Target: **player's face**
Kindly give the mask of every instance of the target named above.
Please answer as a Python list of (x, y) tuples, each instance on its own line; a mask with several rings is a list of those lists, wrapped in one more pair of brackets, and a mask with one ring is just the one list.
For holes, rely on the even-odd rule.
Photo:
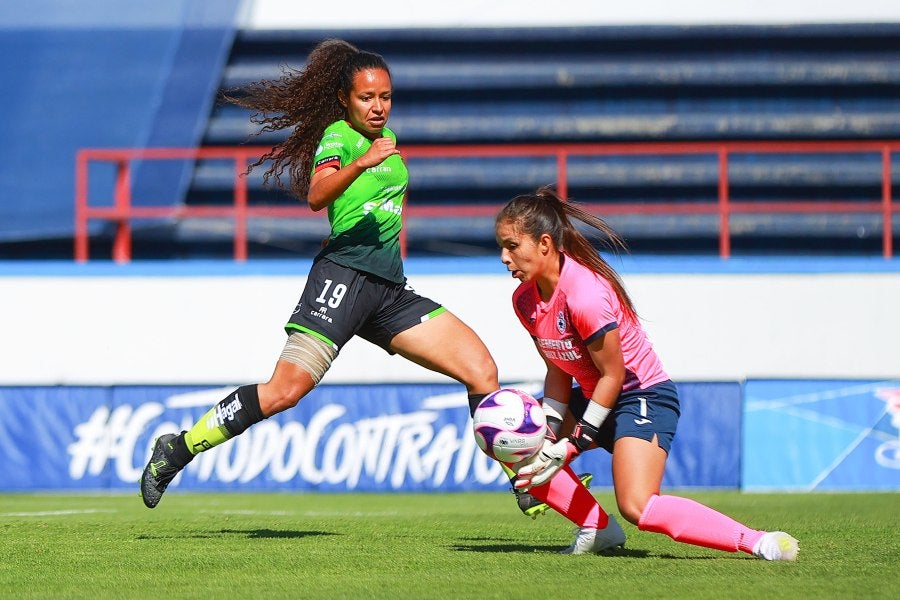
[(339, 98), (347, 110), (348, 120), (355, 129), (370, 139), (374, 139), (382, 136), (382, 131), (388, 119), (391, 108), (392, 89), (390, 76), (385, 69), (363, 69), (355, 74), (351, 88), (347, 96), (340, 94)]
[(543, 236), (537, 241), (521, 231), (513, 221), (503, 221), (498, 223), (495, 230), (497, 242), (501, 249), (501, 261), (511, 273), (512, 277), (524, 282), (543, 276), (546, 268), (551, 262), (548, 258), (551, 249), (548, 245), (549, 236)]

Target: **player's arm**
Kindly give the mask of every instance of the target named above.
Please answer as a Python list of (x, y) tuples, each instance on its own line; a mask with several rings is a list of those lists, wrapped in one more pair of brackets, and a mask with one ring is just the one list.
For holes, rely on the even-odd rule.
[[(590, 400), (601, 408), (601, 412), (607, 413), (613, 409), (622, 390), (625, 378), (625, 368), (618, 328), (613, 328), (591, 342), (587, 347), (591, 358), (600, 375), (596, 386)], [(594, 424), (597, 428), (602, 424), (602, 420)]]
[(546, 443), (536, 457), (517, 470), (518, 478), (515, 485), (521, 489), (544, 485), (562, 468), (570, 462), (582, 452), (594, 446), (599, 436), (599, 429), (615, 405), (621, 390), (625, 375), (624, 358), (622, 354), (618, 329), (613, 327), (587, 344), (589, 353), (600, 374), (599, 380), (585, 411), (572, 433), (551, 444)]
[(538, 348), (540, 354), (546, 365), (547, 371), (544, 381), (544, 395), (542, 404), (548, 425), (555, 439), (559, 439), (563, 424), (568, 413), (568, 404), (570, 399), (572, 386), (572, 376), (563, 371), (544, 356)]
[(531, 474), (539, 471), (546, 464), (546, 458), (543, 451), (553, 445), (560, 437), (564, 420), (569, 413), (568, 408), (572, 386), (572, 376), (563, 371), (548, 359), (535, 340), (535, 346), (546, 366), (547, 370), (544, 381), (544, 396), (541, 402), (549, 430), (541, 451), (513, 466), (517, 476), (514, 486), (519, 489), (528, 490), (531, 486)]
[(587, 351), (599, 374), (599, 378), (583, 414), (571, 433), (560, 440), (554, 450), (565, 455), (565, 462), (569, 462), (580, 453), (593, 447), (598, 440), (600, 427), (612, 411), (621, 392), (625, 377), (625, 368), (618, 329), (615, 324), (611, 324), (587, 344)]
[(331, 166), (325, 167), (315, 172), (311, 178), (308, 199), (309, 207), (314, 211), (318, 211), (328, 206), (347, 190), (352, 183), (367, 169), (380, 164), (391, 155), (399, 153), (395, 146), (393, 139), (386, 136), (373, 141), (370, 147), (362, 156), (342, 167)]

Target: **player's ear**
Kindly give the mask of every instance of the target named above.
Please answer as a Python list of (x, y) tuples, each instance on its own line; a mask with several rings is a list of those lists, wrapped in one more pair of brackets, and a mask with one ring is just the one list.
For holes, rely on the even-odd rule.
[(547, 255), (553, 248), (553, 242), (552, 237), (547, 233), (543, 233), (540, 237), (538, 241), (538, 247), (542, 255)]

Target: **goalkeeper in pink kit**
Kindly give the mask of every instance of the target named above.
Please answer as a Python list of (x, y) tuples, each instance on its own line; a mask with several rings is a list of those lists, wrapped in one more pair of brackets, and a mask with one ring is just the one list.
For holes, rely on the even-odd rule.
[[(606, 223), (544, 187), (531, 194), (515, 197), (496, 217), (496, 233), (503, 263), (521, 284), (512, 295), (515, 313), (533, 340), (546, 365), (543, 407), (553, 433), (536, 455), (516, 465), (516, 488), (533, 493), (554, 488), (553, 477), (581, 453), (599, 446), (612, 453), (612, 473), (617, 506), (622, 516), (641, 530), (662, 533), (680, 542), (731, 552), (742, 551), (767, 560), (795, 560), (799, 542), (787, 533), (758, 531), (691, 499), (662, 494), (659, 489), (680, 413), (677, 392), (641, 327), (634, 307), (617, 273), (601, 258), (588, 240), (573, 225), (574, 218), (600, 231), (611, 245), (624, 248), (624, 242)], [(596, 526), (581, 527), (571, 548), (572, 553), (601, 552), (624, 544), (624, 534), (614, 520), (601, 512)]]

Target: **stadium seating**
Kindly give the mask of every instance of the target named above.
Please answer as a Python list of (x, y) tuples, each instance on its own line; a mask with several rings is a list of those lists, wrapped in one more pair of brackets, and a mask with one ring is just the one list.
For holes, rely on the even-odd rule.
[[(329, 32), (384, 55), (391, 66), (396, 90), (392, 126), (404, 144), (458, 144), (748, 140), (900, 139), (900, 113), (896, 109), (900, 84), (899, 26), (858, 26), (730, 27), (624, 27), (509, 30), (371, 31)], [(729, 173), (734, 200), (807, 200), (874, 201), (880, 197), (880, 155), (752, 155), (733, 158)], [(707, 202), (715, 199), (718, 168), (714, 156), (580, 158), (569, 162), (569, 195), (586, 202)], [(497, 203), (534, 186), (555, 182), (554, 160), (537, 158), (499, 159), (411, 159), (411, 201), (420, 204)], [(865, 251), (880, 244), (879, 215), (736, 215), (735, 235), (750, 251), (833, 250)], [(256, 79), (277, 77), (284, 67), (301, 68), (309, 49), (325, 36), (316, 32), (239, 32), (222, 79), (222, 88), (234, 88)], [(704, 251), (714, 249), (718, 221), (711, 215), (610, 217), (640, 251)], [(247, 141), (254, 132), (246, 111), (218, 104), (209, 120), (203, 144), (230, 145)], [(457, 249), (465, 253), (491, 249), (490, 228), (472, 221), (463, 227), (417, 221), (411, 229), (411, 244), (423, 246), (447, 229), (459, 243), (460, 231), (469, 232), (470, 241)], [(207, 202), (232, 184), (229, 167), (199, 164), (188, 200)], [(275, 203), (293, 200), (261, 192), (259, 177), (253, 179), (251, 201)], [(252, 138), (252, 143), (269, 144), (279, 139), (277, 133)]]
[[(666, 142), (785, 140), (900, 140), (900, 24), (757, 26), (692, 26), (310, 31), (237, 31), (220, 26), (205, 36), (182, 24), (172, 31), (119, 32), (104, 41), (83, 32), (46, 32), (46, 40), (0, 31), (3, 47), (44, 47), (55, 38), (65, 46), (68, 63), (82, 65), (75, 81), (82, 81), (66, 116), (23, 101), (10, 108), (15, 136), (45, 140), (35, 150), (53, 158), (42, 165), (41, 185), (18, 184), (7, 191), (29, 210), (0, 209), (0, 240), (37, 241), (34, 251), (50, 252), (41, 239), (59, 238), (71, 230), (72, 159), (57, 156), (76, 147), (271, 144), (279, 134), (256, 136), (245, 110), (214, 102), (215, 91), (278, 75), (284, 67), (301, 68), (310, 49), (325, 37), (340, 37), (383, 54), (393, 69), (396, 102), (390, 123), (403, 144), (483, 145), (503, 143)], [(872, 154), (746, 155), (732, 157), (729, 172), (731, 200), (742, 202), (821, 200), (876, 203), (881, 197), (881, 155)], [(569, 196), (588, 203), (665, 205), (674, 202), (711, 202), (717, 198), (718, 166), (715, 155), (573, 157), (568, 166)], [(539, 185), (556, 183), (553, 158), (468, 158), (411, 160), (411, 201), (417, 205), (500, 204), (513, 195)], [(882, 226), (879, 214), (848, 211), (840, 214), (734, 215), (735, 252), (879, 252)], [(164, 168), (143, 163), (135, 175), (135, 202), (193, 206), (231, 203), (234, 169), (226, 161), (201, 161)], [(619, 215), (612, 211), (609, 221), (624, 233), (636, 252), (715, 252), (718, 222), (714, 214)], [(212, 219), (143, 223), (135, 230), (136, 256), (152, 247), (156, 256), (231, 254), (230, 223)], [(490, 219), (419, 219), (410, 221), (410, 252), (493, 253)], [(323, 233), (323, 224), (291, 219), (254, 219), (250, 226), (251, 255), (281, 255), (314, 251)], [(45, 71), (32, 73), (34, 65), (9, 61), (7, 78), (28, 100), (60, 86), (47, 59)], [(297, 202), (280, 192), (263, 189), (259, 172), (249, 177), (251, 205), (285, 205)], [(146, 41), (132, 49), (142, 69), (117, 68), (128, 56), (109, 52), (111, 47), (129, 48), (122, 35)], [(42, 137), (42, 129), (66, 117), (66, 138)], [(6, 164), (25, 169), (24, 154), (6, 150)], [(120, 106), (130, 102), (133, 110), (108, 110), (110, 94)], [(115, 78), (102, 86), (90, 83), (111, 72)], [(109, 231), (94, 224), (92, 231), (102, 239)], [(66, 96), (58, 89), (51, 97), (62, 103)], [(160, 47), (159, 53), (147, 52), (150, 42)]]

